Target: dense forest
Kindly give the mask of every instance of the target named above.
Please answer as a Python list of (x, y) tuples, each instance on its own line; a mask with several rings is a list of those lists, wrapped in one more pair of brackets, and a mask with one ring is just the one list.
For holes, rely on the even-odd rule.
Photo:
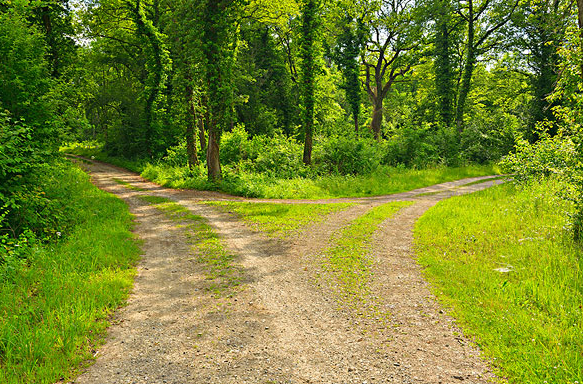
[[(499, 173), (510, 174), (524, 204), (537, 204), (551, 195), (564, 222), (551, 228), (577, 245), (583, 234), (583, 0), (159, 0), (0, 0), (0, 280), (15, 281), (38, 257), (34, 247), (56, 246), (84, 221), (102, 218), (82, 196), (105, 202), (107, 198), (87, 191), (82, 173), (71, 165), (64, 154), (105, 161), (139, 172), (145, 178), (169, 187), (220, 191), (242, 196), (270, 198), (322, 198), (384, 195), (456, 179)], [(9, 327), (0, 318), (0, 368), (11, 341)], [(121, 223), (129, 226), (124, 208), (112, 203)], [(5, 284), (0, 299), (13, 297)], [(135, 254), (124, 261), (128, 266), (135, 262)]]
[[(503, 1), (307, 1), (275, 2), (266, 0), (246, 1), (4, 1), (0, 9), (1, 24), (2, 196), (4, 217), (9, 223), (20, 198), (35, 195), (25, 181), (65, 143), (90, 141), (108, 156), (181, 167), (182, 178), (208, 178), (212, 183), (193, 184), (209, 189), (225, 178), (225, 185), (249, 184), (254, 175), (287, 178), (371, 173), (383, 166), (423, 168), (438, 165), (453, 166), (497, 161), (519, 146), (524, 154), (529, 145), (549, 151), (549, 145), (535, 146), (543, 139), (560, 151), (576, 150), (580, 130), (583, 14), (581, 2), (555, 0)], [(253, 196), (254, 192), (235, 186), (224, 190)]]

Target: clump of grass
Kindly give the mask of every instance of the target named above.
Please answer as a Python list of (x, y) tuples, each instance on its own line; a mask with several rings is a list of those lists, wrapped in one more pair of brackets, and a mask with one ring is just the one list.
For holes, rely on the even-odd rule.
[(553, 179), (531, 184), (523, 188), (510, 184), (492, 188), (479, 193), (453, 198), (442, 202), (422, 216), (415, 229), (416, 247), (420, 263), (426, 267), (426, 275), (433, 284), (437, 295), (459, 320), (465, 332), (475, 337), (478, 344), (499, 368), (501, 376), (507, 377), (511, 383), (583, 383), (583, 309), (583, 254), (580, 245), (570, 239), (565, 212), (572, 211), (572, 206), (556, 196), (564, 186)]
[(284, 204), (262, 203), (236, 202), (222, 202), (207, 202), (206, 204), (217, 207), (226, 212), (234, 212), (246, 222), (252, 226), (264, 232), (269, 236), (284, 239), (291, 237), (300, 230), (310, 224), (315, 224), (324, 220), (327, 215), (346, 209), (355, 204), (345, 203), (323, 204)]
[(371, 304), (371, 290), (370, 281), (372, 272), (373, 260), (370, 253), (370, 241), (379, 224), (391, 217), (402, 208), (411, 205), (413, 202), (391, 202), (374, 208), (364, 215), (353, 221), (349, 226), (342, 230), (334, 240), (332, 246), (324, 252), (322, 260), (322, 269), (329, 284), (342, 298), (342, 302), (350, 307), (363, 307)]
[(135, 186), (129, 183), (119, 179), (115, 178), (113, 178), (113, 181), (131, 190), (136, 191), (145, 191), (145, 189), (138, 187)]
[[(134, 264), (139, 259), (139, 248), (130, 231), (132, 219), (127, 207), (121, 200), (99, 190), (90, 183), (87, 174), (70, 164), (64, 169), (52, 169), (55, 173), (52, 193), (61, 196), (63, 204), (71, 204), (76, 208), (68, 213), (73, 224), (57, 239), (48, 243), (34, 242), (19, 245), (19, 254), (6, 254), (0, 257), (0, 312), (0, 382), (9, 384), (24, 383), (53, 383), (61, 378), (70, 379), (80, 364), (93, 356), (93, 348), (102, 341), (109, 317), (115, 309), (124, 302), (132, 285), (135, 272)], [(18, 267), (7, 259), (18, 258)]]
[(218, 295), (232, 294), (234, 289), (241, 284), (243, 273), (234, 263), (236, 256), (225, 249), (219, 237), (216, 233), (203, 217), (193, 214), (185, 207), (166, 198), (150, 195), (144, 195), (138, 197), (164, 212), (170, 218), (181, 223), (180, 225), (186, 229), (186, 234), (190, 242), (193, 246), (198, 261), (206, 267), (206, 277), (209, 282), (208, 290)]

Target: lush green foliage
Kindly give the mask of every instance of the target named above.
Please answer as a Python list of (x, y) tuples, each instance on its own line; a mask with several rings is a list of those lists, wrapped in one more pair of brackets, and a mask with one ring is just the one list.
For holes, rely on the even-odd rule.
[(581, 357), (581, 346), (583, 342), (583, 313), (581, 307), (583, 296), (583, 259), (580, 246), (571, 239), (566, 229), (568, 225), (565, 212), (572, 212), (574, 206), (556, 196), (566, 187), (560, 179), (551, 178), (540, 182), (535, 180), (521, 187), (509, 184), (471, 195), (449, 199), (440, 203), (423, 216), (415, 228), (416, 245), (420, 263), (427, 267), (425, 274), (434, 284), (434, 291), (460, 322), (465, 333), (475, 336), (478, 344), (511, 383), (532, 383), (583, 382), (583, 361)]
[(101, 340), (110, 315), (126, 298), (133, 281), (135, 271), (133, 266), (140, 253), (130, 232), (131, 218), (124, 203), (91, 185), (86, 174), (79, 169), (70, 165), (52, 166), (43, 169), (43, 199), (50, 200), (51, 208), (66, 207), (65, 211), (50, 211), (43, 228), (51, 228), (50, 240), (42, 241), (28, 230), (17, 238), (0, 237), (0, 383), (53, 383), (63, 377), (67, 378), (84, 360), (92, 358), (95, 347)]

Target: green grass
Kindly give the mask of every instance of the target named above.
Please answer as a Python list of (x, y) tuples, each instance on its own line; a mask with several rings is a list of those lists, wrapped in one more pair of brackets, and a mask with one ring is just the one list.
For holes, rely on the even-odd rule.
[(264, 232), (269, 236), (284, 239), (291, 237), (303, 228), (310, 224), (315, 224), (324, 220), (329, 214), (343, 210), (353, 205), (348, 203), (322, 204), (284, 204), (262, 203), (232, 202), (207, 202), (206, 204), (217, 207), (223, 211), (236, 214), (246, 222), (252, 226)]
[(0, 376), (0, 383), (53, 383), (62, 378), (71, 378), (79, 365), (92, 357), (94, 347), (102, 342), (109, 317), (115, 309), (124, 303), (132, 286), (135, 273), (134, 265), (139, 257), (139, 248), (130, 231), (132, 219), (127, 207), (122, 201), (94, 187), (86, 174), (76, 167), (70, 166), (55, 173), (54, 188), (58, 188), (64, 203), (74, 206), (72, 223), (59, 240), (48, 243), (33, 242), (21, 245), (22, 251), (17, 255), (4, 254), (3, 263), (0, 259)]
[(121, 185), (131, 190), (136, 191), (145, 191), (145, 189), (131, 185), (131, 184), (122, 180), (115, 178), (113, 178), (113, 181), (120, 185)]
[(450, 309), (466, 333), (475, 337), (478, 344), (499, 368), (500, 375), (508, 378), (510, 383), (583, 383), (583, 253), (580, 245), (573, 242), (565, 228), (568, 224), (565, 213), (573, 208), (555, 195), (564, 187), (556, 181), (549, 180), (521, 189), (512, 184), (495, 187), (475, 194), (454, 198), (441, 202), (422, 217), (415, 227), (416, 247), (420, 263), (427, 268), (425, 272), (441, 302)]
[(414, 204), (411, 202), (391, 202), (374, 208), (354, 221), (339, 233), (333, 241), (333, 245), (323, 253), (322, 268), (326, 281), (340, 297), (343, 305), (356, 308), (371, 305), (371, 292), (370, 284), (373, 264), (373, 260), (370, 251), (370, 244), (372, 236), (382, 222), (391, 217), (402, 208)]
[(171, 219), (178, 222), (180, 227), (185, 228), (188, 239), (193, 246), (197, 261), (205, 266), (208, 284), (207, 289), (218, 296), (231, 295), (234, 291), (241, 283), (243, 279), (243, 273), (234, 263), (236, 256), (226, 250), (223, 246), (219, 237), (205, 219), (200, 216), (193, 214), (185, 207), (166, 198), (151, 195), (140, 196), (138, 197), (162, 211)]
[(166, 187), (184, 189), (207, 190), (216, 190), (239, 196), (267, 198), (316, 199), (346, 197), (360, 197), (384, 195), (404, 192), (440, 183), (472, 177), (500, 174), (500, 170), (496, 165), (470, 166), (452, 168), (439, 167), (417, 170), (382, 166), (374, 172), (366, 175), (342, 176), (299, 177), (291, 179), (274, 178), (264, 174), (244, 172), (229, 166), (224, 166), (224, 180), (219, 184), (209, 182), (206, 178), (205, 170), (201, 166), (192, 171), (186, 166), (171, 166), (162, 162), (154, 163), (143, 160), (131, 160), (105, 155), (98, 143), (76, 143), (61, 147), (62, 152), (93, 158), (132, 170), (139, 173), (146, 179)]
[(141, 175), (145, 178), (161, 185), (173, 188), (198, 189), (218, 189), (231, 194), (244, 196), (265, 198), (316, 199), (347, 197), (360, 197), (384, 195), (398, 193), (449, 181), (459, 180), (464, 178), (499, 174), (499, 169), (495, 166), (470, 166), (454, 168), (440, 167), (420, 170), (386, 167), (382, 167), (372, 174), (352, 176), (323, 176), (315, 178), (309, 178), (279, 179), (259, 174), (226, 172), (224, 181), (219, 185), (209, 184), (203, 175), (193, 176), (187, 167), (171, 167), (164, 165), (147, 164)]

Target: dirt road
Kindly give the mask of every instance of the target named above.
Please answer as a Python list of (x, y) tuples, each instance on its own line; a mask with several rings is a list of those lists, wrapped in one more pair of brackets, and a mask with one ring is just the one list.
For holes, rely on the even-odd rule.
[[(135, 234), (143, 241), (143, 253), (133, 291), (127, 306), (118, 311), (105, 344), (99, 350), (95, 363), (73, 382), (78, 384), (149, 383), (424, 383), (486, 383), (493, 376), (477, 350), (457, 329), (453, 320), (442, 311), (431, 293), (412, 254), (412, 229), (415, 222), (426, 210), (444, 198), (480, 190), (502, 181), (496, 180), (467, 186), (463, 185), (483, 178), (468, 179), (390, 196), (369, 198), (325, 200), (314, 202), (320, 204), (339, 201), (352, 201), (357, 203), (346, 210), (332, 214), (323, 222), (306, 229), (288, 241), (269, 239), (231, 216), (199, 202), (211, 200), (239, 199), (216, 193), (166, 189), (145, 181), (131, 172), (96, 162), (84, 166), (90, 171), (95, 184), (125, 200), (136, 218)], [(341, 306), (334, 294), (315, 278), (319, 257), (329, 244), (332, 235), (375, 206), (398, 199), (415, 202), (381, 224), (373, 239), (374, 277), (373, 285), (386, 321)], [(137, 197), (144, 194), (169, 198), (207, 220), (221, 238), (226, 248), (236, 256), (236, 262), (243, 276), (243, 285), (230, 295), (214, 295), (206, 289), (208, 282), (183, 229), (167, 216)], [(128, 184), (142, 190), (129, 189)], [(288, 199), (279, 203), (295, 203)]]

